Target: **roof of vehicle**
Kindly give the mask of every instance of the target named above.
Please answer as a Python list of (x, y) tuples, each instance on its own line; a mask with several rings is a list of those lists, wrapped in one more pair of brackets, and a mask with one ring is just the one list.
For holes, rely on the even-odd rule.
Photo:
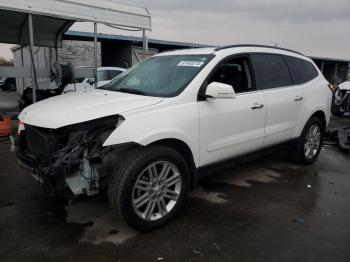
[(98, 71), (106, 70), (119, 71), (126, 71), (126, 70), (125, 68), (117, 67), (98, 67)]
[(300, 57), (301, 57), (305, 59), (309, 59), (307, 57), (300, 53), (296, 51), (279, 47), (268, 46), (264, 45), (245, 44), (242, 44), (238, 45), (234, 45), (219, 47), (199, 48), (189, 49), (177, 50), (173, 51), (163, 52), (157, 55), (157, 56), (166, 55), (189, 55), (204, 54), (202, 55), (209, 54), (213, 54), (228, 50), (233, 49), (237, 50), (237, 53), (254, 52), (262, 52), (289, 55)]
[(233, 45), (223, 46), (215, 48), (215, 51), (223, 50), (225, 49), (232, 48), (245, 47), (266, 48), (279, 50), (291, 52), (301, 55), (304, 55), (299, 52), (290, 49), (274, 46), (263, 45), (251, 44), (239, 44), (237, 45)]
[[(126, 71), (126, 69), (125, 68), (117, 67), (98, 67), (97, 69), (98, 71), (105, 70), (115, 70), (122, 71)], [(87, 68), (91, 69), (94, 67), (90, 66), (75, 66), (75, 68)]]

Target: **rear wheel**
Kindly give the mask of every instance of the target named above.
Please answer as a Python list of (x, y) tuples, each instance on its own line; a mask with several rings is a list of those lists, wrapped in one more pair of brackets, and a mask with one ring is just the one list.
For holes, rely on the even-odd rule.
[(111, 206), (128, 225), (139, 231), (150, 231), (162, 226), (179, 213), (185, 201), (188, 192), (189, 184), (189, 170), (186, 162), (180, 154), (173, 149), (161, 146), (140, 147), (129, 155), (116, 172), (115, 176), (110, 182), (108, 195)]
[(324, 134), (325, 128), (323, 122), (319, 118), (315, 117), (311, 117), (305, 126), (300, 137), (299, 138), (295, 147), (292, 149), (291, 154), (293, 160), (300, 164), (310, 164), (314, 162), (317, 158), (320, 152), (322, 145)]

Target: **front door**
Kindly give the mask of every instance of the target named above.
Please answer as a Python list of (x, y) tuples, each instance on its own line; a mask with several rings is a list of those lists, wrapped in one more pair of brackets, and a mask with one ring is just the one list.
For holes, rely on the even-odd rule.
[(252, 78), (250, 62), (248, 56), (242, 56), (229, 59), (221, 63), (206, 83), (219, 82), (231, 85), (236, 93), (236, 97), (232, 99), (210, 99), (198, 102), (200, 119), (200, 162), (201, 166), (213, 163), (257, 150), (262, 147), (264, 136), (264, 128), (266, 112), (265, 99), (263, 93), (255, 89), (255, 85)]

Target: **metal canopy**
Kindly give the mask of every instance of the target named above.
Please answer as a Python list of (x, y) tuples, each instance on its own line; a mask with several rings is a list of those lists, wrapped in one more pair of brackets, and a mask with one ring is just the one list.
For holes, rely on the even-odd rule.
[(29, 43), (27, 18), (28, 14), (33, 14), (34, 45), (39, 46), (48, 46), (55, 47), (56, 45), (60, 46), (62, 36), (74, 22), (83, 21), (99, 23), (110, 25), (134, 28), (145, 30), (151, 30), (151, 18), (149, 13), (146, 8), (131, 6), (117, 3), (107, 0), (9, 0), (0, 0), (0, 35), (0, 43), (21, 44), (25, 45)]
[[(97, 24), (100, 23), (111, 26), (116, 26), (139, 29), (143, 31), (143, 56), (145, 57), (147, 47), (146, 30), (151, 30), (151, 18), (149, 13), (146, 8), (139, 7), (121, 4), (108, 0), (9, 0), (0, 0), (0, 43), (20, 44), (22, 46), (29, 45), (31, 64), (31, 68), (21, 72), (22, 77), (31, 73), (33, 92), (33, 102), (36, 102), (37, 76), (38, 71), (35, 67), (33, 55), (34, 46), (42, 46), (55, 47), (57, 56), (57, 47), (61, 46), (62, 35), (69, 29), (74, 22), (94, 22), (94, 78), (97, 79)], [(18, 75), (18, 70), (14, 68), (3, 68), (0, 69), (0, 76)], [(97, 81), (95, 81), (95, 87), (97, 87)]]
[(113, 25), (122, 26), (140, 29), (151, 30), (151, 17), (146, 8), (121, 4), (115, 2), (110, 0), (28, 0), (0, 0), (0, 9), (11, 10), (21, 12), (56, 17), (62, 19), (77, 21), (87, 21)]
[[(33, 15), (33, 29), (35, 33), (34, 42), (34, 46), (41, 46), (56, 47), (61, 47), (62, 36), (71, 26), (74, 22), (69, 20), (65, 20), (51, 17), (43, 16)], [(24, 13), (17, 12), (4, 10), (0, 10), (0, 24), (5, 26), (0, 26), (0, 42), (4, 43), (25, 45), (29, 45), (28, 20), (28, 15)]]

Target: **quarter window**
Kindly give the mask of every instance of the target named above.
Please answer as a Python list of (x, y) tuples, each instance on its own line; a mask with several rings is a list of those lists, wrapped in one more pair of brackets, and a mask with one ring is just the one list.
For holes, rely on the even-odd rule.
[(283, 59), (281, 55), (269, 54), (252, 54), (252, 58), (253, 62), (258, 85), (260, 89), (268, 89), (281, 87), (288, 86), (292, 86), (292, 81), (290, 73), (286, 63)]
[(293, 79), (294, 84), (302, 84), (311, 80), (317, 77), (318, 73), (313, 64), (305, 60), (289, 56), (284, 56), (285, 59), (291, 71)]

